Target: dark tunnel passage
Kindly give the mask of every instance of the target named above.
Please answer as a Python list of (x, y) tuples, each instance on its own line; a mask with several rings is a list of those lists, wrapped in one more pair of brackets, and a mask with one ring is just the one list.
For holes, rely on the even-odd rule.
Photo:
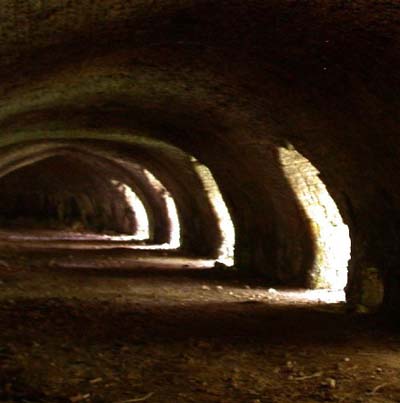
[(97, 232), (110, 231), (121, 234), (135, 234), (137, 227), (135, 212), (127, 202), (122, 192), (116, 191), (111, 181), (117, 181), (121, 179), (104, 170), (101, 166), (93, 166), (72, 156), (64, 155), (57, 155), (21, 168), (1, 178), (0, 183), (3, 196), (0, 203), (0, 218), (2, 227), (13, 226), (25, 228), (68, 228), (77, 230)]
[(394, 403), (400, 401), (400, 340), (398, 332), (400, 309), (400, 118), (400, 9), (398, 1), (338, 0), (293, 1), (223, 0), (101, 0), (61, 1), (5, 0), (0, 6), (0, 403), (125, 403), (139, 401), (154, 403), (318, 403)]
[[(235, 235), (232, 221), (218, 187), (210, 171), (192, 157), (173, 147), (163, 145), (173, 155), (159, 156), (160, 150), (153, 146), (157, 154), (118, 143), (80, 140), (73, 142), (60, 141), (29, 143), (4, 148), (3, 161), (0, 165), (1, 181), (5, 196), (2, 202), (2, 233), (4, 240), (41, 240), (51, 235), (38, 232), (38, 226), (43, 230), (64, 230), (60, 232), (53, 231), (52, 239), (66, 239), (94, 240), (93, 233), (102, 234), (95, 239), (121, 240), (130, 248), (153, 250), (179, 250), (183, 254), (215, 259), (224, 264), (233, 265)], [(177, 179), (163, 167), (184, 164), (187, 173)], [(23, 229), (23, 233), (6, 234), (6, 228)], [(205, 233), (209, 244), (196, 242)], [(150, 170), (159, 173), (162, 181), (168, 184), (169, 190), (163, 184)], [(26, 232), (35, 227), (35, 234)], [(67, 232), (76, 231), (79, 236)], [(192, 186), (199, 188), (194, 191)]]

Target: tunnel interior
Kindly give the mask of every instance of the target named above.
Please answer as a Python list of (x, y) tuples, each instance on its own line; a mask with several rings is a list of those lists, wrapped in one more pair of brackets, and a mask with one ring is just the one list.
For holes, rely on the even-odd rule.
[(285, 403), (290, 402), (385, 403), (400, 401), (400, 341), (396, 332), (400, 311), (400, 144), (399, 140), (400, 80), (400, 8), (396, 0), (313, 1), (203, 0), (107, 0), (57, 1), (5, 0), (0, 13), (0, 324), (0, 402), (42, 403), (213, 402)]
[(137, 226), (135, 212), (126, 200), (122, 191), (116, 191), (112, 182), (122, 179), (112, 175), (112, 170), (101, 166), (92, 166), (76, 157), (65, 155), (57, 155), (23, 167), (1, 178), (1, 185), (3, 192), (0, 209), (1, 213), (2, 227), (9, 225), (23, 228), (36, 227), (47, 229), (71, 229), (98, 232), (111, 231), (122, 234), (135, 234)]

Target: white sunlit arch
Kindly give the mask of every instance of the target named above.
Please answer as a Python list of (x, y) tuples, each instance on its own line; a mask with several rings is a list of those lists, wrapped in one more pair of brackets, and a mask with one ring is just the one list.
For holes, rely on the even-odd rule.
[(222, 240), (219, 250), (218, 258), (216, 260), (228, 266), (234, 266), (235, 235), (235, 229), (229, 211), (223, 198), (220, 190), (209, 168), (202, 164), (192, 156), (193, 166), (202, 182), (202, 183), (218, 221)]
[(316, 246), (314, 264), (311, 274), (311, 281), (313, 288), (328, 289), (342, 293), (337, 299), (345, 299), (343, 289), (347, 283), (347, 268), (351, 253), (351, 241), (348, 226), (344, 223), (337, 206), (324, 184), (319, 177), (319, 171), (302, 155), (292, 147), (288, 148), (279, 148), (279, 155), (283, 171), (306, 215), (309, 219), (312, 233), (314, 237)]
[(112, 185), (116, 186), (117, 190), (123, 194), (127, 202), (131, 209), (135, 213), (136, 221), (136, 231), (132, 238), (132, 239), (137, 240), (146, 240), (150, 238), (149, 220), (148, 215), (145, 208), (143, 203), (131, 187), (126, 184), (118, 182), (119, 181), (112, 180)]
[(181, 243), (181, 234), (179, 218), (176, 205), (174, 200), (172, 196), (169, 192), (159, 180), (148, 170), (144, 169), (143, 171), (148, 180), (154, 189), (161, 193), (166, 205), (168, 218), (170, 222), (170, 226), (171, 230), (169, 244), (165, 245), (172, 249), (176, 249), (180, 247)]

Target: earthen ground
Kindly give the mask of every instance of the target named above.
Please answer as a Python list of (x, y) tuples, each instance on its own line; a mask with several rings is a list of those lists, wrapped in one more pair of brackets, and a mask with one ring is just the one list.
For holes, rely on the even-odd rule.
[(326, 304), (300, 290), (275, 289), (254, 279), (235, 278), (233, 274), (203, 270), (123, 270), (46, 267), (36, 264), (29, 267), (15, 267), (4, 261), (0, 270), (0, 403), (77, 402), (110, 403), (145, 401), (151, 403), (199, 402), (282, 403), (340, 402), (388, 403), (400, 402), (400, 338), (373, 316), (356, 316), (346, 313), (345, 304)]

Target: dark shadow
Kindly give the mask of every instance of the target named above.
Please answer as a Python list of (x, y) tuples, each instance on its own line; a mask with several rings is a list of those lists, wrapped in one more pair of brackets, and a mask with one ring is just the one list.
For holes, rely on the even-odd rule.
[[(265, 345), (274, 344), (319, 345), (341, 345), (361, 337), (376, 337), (377, 331), (373, 331), (376, 317), (354, 317), (335, 311), (321, 311), (303, 306), (274, 306), (266, 303), (250, 304), (240, 302), (234, 303), (205, 303), (195, 302), (182, 305), (160, 303), (156, 300), (145, 303), (105, 301), (95, 301), (52, 299), (18, 299), (18, 304), (1, 303), (0, 320), (9, 329), (17, 328), (20, 324), (29, 323), (29, 329), (24, 330), (24, 336), (27, 343), (31, 343), (30, 336), (31, 332), (46, 338), (67, 338), (70, 345), (91, 346), (94, 342), (98, 345), (112, 343), (115, 347), (119, 344), (144, 344), (161, 342), (165, 343), (181, 341), (183, 342), (208, 339), (220, 339), (223, 343), (248, 344), (260, 342)], [(14, 329), (13, 334), (19, 332)]]

